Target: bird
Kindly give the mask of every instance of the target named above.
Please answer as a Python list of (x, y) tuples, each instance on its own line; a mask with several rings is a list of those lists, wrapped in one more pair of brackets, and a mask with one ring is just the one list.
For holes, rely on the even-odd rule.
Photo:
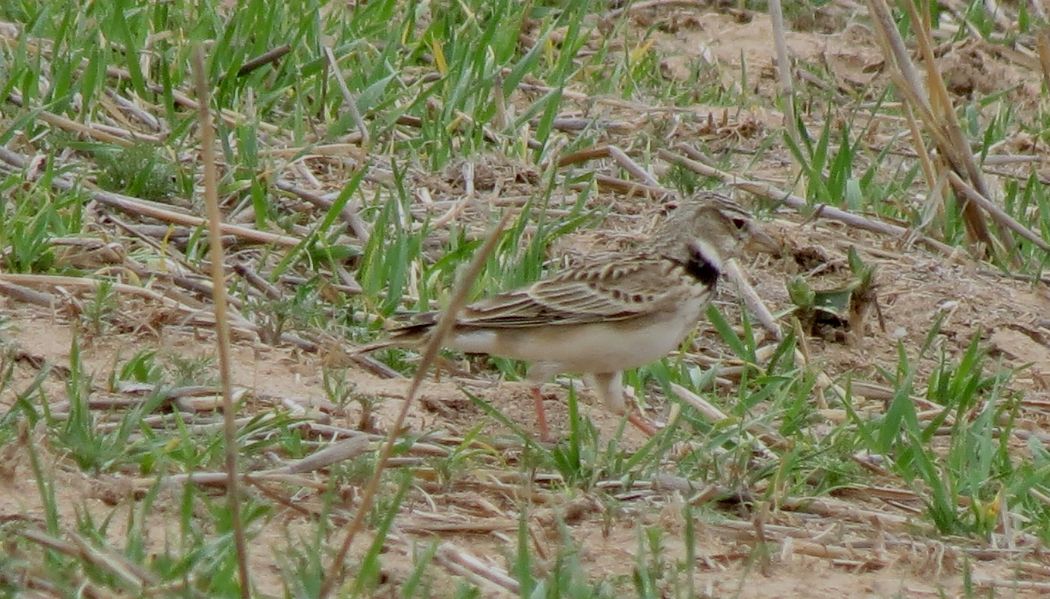
[[(606, 407), (652, 437), (659, 428), (637, 411), (628, 411), (623, 388), (623, 372), (656, 361), (677, 348), (696, 325), (713, 296), (724, 262), (747, 247), (777, 253), (778, 245), (744, 209), (722, 192), (704, 191), (680, 203), (645, 241), (624, 252), (605, 252), (528, 285), (494, 295), (463, 307), (442, 345), (467, 354), (485, 354), (530, 362), (526, 377), (534, 404), (540, 440), (550, 442), (541, 386), (560, 373), (579, 372)], [(387, 339), (357, 348), (360, 354), (388, 347), (419, 347), (425, 344), (441, 313), (425, 312), (389, 330)]]

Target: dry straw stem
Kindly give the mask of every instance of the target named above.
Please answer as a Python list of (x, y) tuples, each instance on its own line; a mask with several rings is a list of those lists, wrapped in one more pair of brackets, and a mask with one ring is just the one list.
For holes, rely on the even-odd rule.
[[(11, 285), (24, 286), (34, 285), (58, 288), (63, 287), (77, 287), (96, 291), (106, 282), (102, 280), (68, 276), (33, 274), (7, 273), (0, 273), (0, 281)], [(195, 308), (181, 303), (174, 299), (167, 297), (152, 289), (120, 283), (110, 283), (112, 290), (119, 293), (138, 296), (155, 301), (167, 307), (177, 309), (191, 314), (198, 312)], [(27, 301), (44, 306), (51, 306), (56, 299), (54, 295), (37, 293), (26, 297)], [(47, 299), (48, 303), (40, 303)]]
[[(622, 149), (611, 145), (601, 145), (589, 148), (560, 157), (557, 162), (557, 167), (563, 167), (584, 162), (595, 159), (610, 158), (631, 174), (641, 180), (641, 182), (630, 181), (613, 176), (595, 173), (594, 180), (599, 189), (621, 193), (629, 196), (640, 195), (662, 199), (675, 196), (674, 191), (664, 187), (648, 172), (627, 155)], [(574, 188), (588, 187), (588, 183), (573, 184)]]
[[(706, 419), (713, 423), (725, 422), (729, 418), (716, 407), (688, 389), (676, 383), (671, 383), (671, 389), (679, 399), (691, 406)], [(771, 437), (770, 441), (779, 446), (784, 446), (788, 443), (777, 435), (770, 435), (752, 426), (747, 429), (748, 433), (755, 436), (750, 440), (755, 446), (755, 450), (767, 459), (776, 460), (777, 456), (759, 436)]]
[[(782, 5), (779, 0), (770, 0), (769, 9), (777, 59), (777, 68), (780, 96), (786, 128), (792, 140), (796, 147), (802, 147), (802, 143), (798, 128), (790, 60), (786, 40)], [(795, 159), (795, 175), (802, 171), (801, 164)]]
[[(970, 180), (974, 188), (987, 198), (990, 194), (956, 117), (951, 100), (936, 64), (928, 20), (921, 17), (911, 1), (901, 3), (909, 15), (919, 51), (923, 59), (929, 91), (923, 85), (884, 0), (867, 0), (879, 42), (888, 61), (898, 68), (889, 71), (898, 88), (932, 137), (940, 153), (948, 163), (950, 169)], [(963, 220), (972, 239), (995, 251), (999, 248), (993, 241), (986, 223), (977, 205), (963, 197)], [(1010, 259), (1016, 260), (1009, 235), (1002, 226), (997, 226), (997, 236)], [(922, 144), (921, 139), (913, 137), (914, 144)], [(932, 180), (927, 182), (932, 189), (936, 182)]]
[[(84, 561), (120, 580), (123, 587), (129, 589), (136, 594), (140, 594), (156, 582), (156, 578), (148, 571), (117, 554), (95, 547), (88, 540), (77, 534), (72, 534), (73, 543), (49, 535), (41, 530), (26, 528), (17, 533), (27, 540), (49, 549)], [(103, 596), (90, 593), (86, 596)]]
[(418, 366), (400, 410), (390, 428), (389, 432), (377, 458), (375, 469), (364, 490), (356, 513), (347, 528), (346, 535), (325, 576), (319, 595), (321, 599), (327, 598), (343, 578), (345, 560), (355, 536), (362, 526), (375, 498), (383, 472), (387, 466), (409, 410), (429, 367), (437, 356), (445, 337), (451, 330), (460, 311), (467, 302), (469, 291), (491, 253), (495, 248), (512, 213), (508, 210), (491, 232), (462, 275), (445, 311), (440, 317), (423, 352)]
[[(689, 155), (689, 158), (665, 149), (658, 150), (658, 156), (665, 160), (682, 166), (702, 175), (719, 179), (724, 183), (775, 202), (782, 203), (798, 211), (810, 208), (807, 201), (801, 197), (781, 190), (771, 184), (747, 179), (711, 166), (700, 161), (705, 158), (697, 151), (685, 145), (681, 145), (677, 148)], [(879, 221), (875, 221), (831, 206), (821, 205), (814, 216), (838, 221), (853, 227), (903, 239), (910, 235), (908, 228)], [(920, 235), (916, 238), (929, 247), (949, 256), (955, 253), (954, 248), (927, 236)]]
[(777, 340), (782, 339), (783, 334), (774, 316), (748, 280), (746, 275), (735, 257), (727, 261), (725, 274), (738, 290), (747, 308), (758, 320), (763, 327), (773, 334)]
[[(91, 199), (101, 204), (115, 208), (127, 213), (157, 219), (165, 222), (194, 227), (206, 225), (206, 219), (169, 209), (160, 204), (121, 194), (94, 189), (86, 190)], [(294, 247), (301, 243), (299, 239), (290, 236), (271, 233), (237, 225), (221, 224), (221, 232), (225, 235), (230, 235), (256, 243), (272, 243), (287, 247)], [(0, 160), (16, 168), (25, 168), (31, 163), (27, 157), (0, 146)], [(51, 179), (51, 185), (59, 190), (68, 191), (76, 187), (77, 183), (68, 178), (59, 176)]]
[(1035, 37), (1039, 60), (1045, 87), (1050, 90), (1050, 25), (1047, 25), (1037, 32)]
[[(37, 117), (42, 121), (52, 126), (99, 142), (112, 144), (127, 148), (135, 145), (136, 141), (160, 142), (158, 138), (112, 127), (107, 127), (108, 131), (101, 130), (98, 126), (94, 127), (77, 122), (57, 114), (44, 110), (37, 110)], [(25, 108), (21, 95), (16, 92), (12, 91), (7, 99), (17, 106)]]
[[(339, 194), (321, 194), (303, 189), (291, 181), (285, 180), (278, 180), (274, 182), (276, 188), (293, 194), (314, 205), (326, 210), (331, 208)], [(359, 214), (359, 203), (355, 200), (351, 200), (345, 204), (341, 211), (340, 215), (347, 224), (355, 236), (361, 241), (363, 245), (367, 245), (371, 235), (370, 227)]]
[[(601, 158), (611, 158), (627, 171), (642, 181), (645, 185), (655, 188), (663, 188), (657, 179), (634, 161), (619, 147), (612, 145), (599, 145), (560, 157), (557, 162), (557, 167), (563, 167)], [(664, 193), (673, 193), (669, 190), (664, 190)]]
[(514, 597), (520, 593), (520, 584), (506, 572), (482, 561), (475, 556), (448, 542), (441, 542), (433, 559), (453, 573), (464, 577), (481, 586), (500, 593), (500, 596)]
[(245, 62), (237, 72), (238, 77), (244, 76), (265, 65), (278, 61), (291, 50), (291, 45), (285, 44), (268, 51), (260, 55)]
[(198, 102), (198, 120), (201, 137), (201, 157), (204, 173), (204, 197), (208, 214), (209, 250), (211, 258), (212, 292), (220, 376), (223, 401), (223, 418), (227, 502), (236, 549), (241, 598), (248, 599), (251, 591), (246, 540), (240, 512), (240, 495), (237, 474), (237, 431), (235, 420), (231, 373), (230, 331), (227, 316), (226, 288), (221, 224), (222, 220), (218, 198), (218, 176), (214, 151), (215, 137), (209, 105), (210, 91), (207, 80), (204, 54), (200, 44), (193, 46), (192, 64)]
[(1011, 230), (1030, 241), (1045, 251), (1050, 251), (1050, 245), (1038, 235), (1011, 217), (1008, 213), (975, 189), (952, 170), (948, 175), (949, 180), (958, 194), (973, 202), (988, 213), (999, 225)]
[(921, 130), (910, 105), (904, 104), (904, 110), (911, 138), (921, 167), (929, 189), (923, 222), (916, 228), (923, 231), (935, 215), (943, 214), (945, 191), (945, 177), (938, 174), (936, 167), (921, 134)]

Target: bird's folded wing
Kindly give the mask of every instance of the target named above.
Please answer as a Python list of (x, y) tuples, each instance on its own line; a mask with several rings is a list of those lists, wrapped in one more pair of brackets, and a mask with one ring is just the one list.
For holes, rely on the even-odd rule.
[(504, 293), (468, 306), (461, 314), (458, 322), (458, 326), (509, 328), (578, 324), (629, 319), (661, 311), (681, 300), (689, 291), (683, 288), (679, 277), (675, 276), (673, 265), (657, 258), (647, 259), (637, 258), (620, 262), (585, 265), (565, 272), (554, 278), (540, 281), (528, 287)]

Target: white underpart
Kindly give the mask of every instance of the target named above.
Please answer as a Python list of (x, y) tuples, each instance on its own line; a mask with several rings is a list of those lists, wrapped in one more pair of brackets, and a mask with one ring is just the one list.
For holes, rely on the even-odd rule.
[[(533, 362), (528, 379), (535, 384), (543, 383), (558, 373), (567, 372), (610, 375), (653, 362), (677, 348), (694, 327), (707, 303), (706, 296), (691, 298), (679, 305), (677, 310), (661, 317), (649, 316), (627, 321), (598, 322), (579, 325), (550, 325), (542, 327), (468, 330), (454, 333), (447, 343), (449, 347), (468, 353), (483, 353)], [(618, 376), (614, 381), (602, 376), (595, 388), (614, 411), (622, 411), (622, 391)]]

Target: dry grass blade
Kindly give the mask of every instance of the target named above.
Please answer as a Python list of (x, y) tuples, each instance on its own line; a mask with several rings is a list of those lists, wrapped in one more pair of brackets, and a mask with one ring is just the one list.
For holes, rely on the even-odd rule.
[(661, 186), (660, 182), (652, 175), (639, 165), (622, 150), (616, 146), (609, 145), (608, 148), (609, 155), (626, 170), (649, 186), (657, 187)]
[[(338, 194), (323, 195), (303, 189), (288, 180), (277, 180), (274, 185), (279, 189), (293, 194), (325, 210), (329, 209), (334, 202), (333, 196), (337, 196)], [(340, 214), (351, 229), (353, 233), (363, 244), (367, 244), (370, 238), (371, 232), (368, 225), (361, 217), (358, 212), (358, 207), (355, 201), (351, 200), (343, 208)]]
[[(747, 179), (710, 166), (694, 159), (690, 159), (665, 149), (660, 149), (657, 154), (663, 159), (682, 166), (702, 175), (717, 178), (724, 183), (775, 202), (780, 202), (796, 210), (800, 210), (810, 207), (805, 199), (796, 195), (781, 190), (770, 184)], [(904, 239), (911, 233), (907, 228), (897, 225), (876, 221), (830, 206), (823, 205), (818, 208), (815, 217), (832, 219), (853, 227)], [(953, 255), (956, 251), (950, 246), (924, 235), (920, 235), (916, 238), (926, 245), (946, 255)], [(682, 150), (697, 159), (696, 152), (687, 146), (681, 146)]]
[[(85, 561), (121, 580), (124, 587), (134, 590), (135, 594), (148, 596), (153, 594), (156, 590), (157, 579), (152, 573), (111, 550), (98, 547), (81, 535), (72, 534), (72, 542), (54, 537), (43, 531), (30, 528), (19, 530), (19, 535), (28, 540), (41, 546)], [(103, 596), (102, 594), (94, 592), (86, 592), (84, 596)], [(111, 594), (104, 596), (113, 596), (112, 589), (108, 589)], [(0, 581), (4, 574), (0, 571)], [(194, 597), (200, 595), (192, 593)], [(60, 596), (56, 591), (55, 596)]]
[(1040, 65), (1045, 86), (1050, 89), (1050, 26), (1046, 26), (1036, 34), (1036, 43)]
[[(898, 68), (891, 73), (900, 90), (934, 139), (936, 146), (954, 171), (967, 177), (982, 195), (988, 196), (987, 187), (956, 117), (952, 103), (940, 73), (937, 68), (929, 32), (929, 25), (919, 14), (911, 1), (903, 4), (909, 15), (926, 71), (929, 92), (924, 88), (891, 16), (885, 0), (869, 0), (868, 4), (879, 39), (887, 59)], [(971, 238), (993, 251), (997, 249), (984, 218), (975, 204), (963, 198), (963, 218)], [(1017, 257), (1010, 249), (1009, 237), (1003, 228), (998, 227), (998, 236), (1010, 257)], [(935, 183), (932, 179), (929, 183), (932, 189)], [(922, 143), (916, 137), (915, 144)], [(926, 151), (920, 148), (919, 155)]]
[(973, 583), (980, 587), (1009, 589), (1015, 592), (1024, 591), (1038, 591), (1044, 597), (1046, 593), (1050, 593), (1050, 582), (1029, 581), (1019, 580), (1013, 580), (985, 577), (975, 577)]
[[(130, 147), (134, 145), (134, 139), (156, 141), (148, 136), (126, 132), (122, 136), (83, 124), (42, 109), (38, 114), (40, 120), (52, 126), (62, 130), (83, 136), (83, 138), (124, 147)], [(16, 106), (25, 107), (20, 94), (13, 92), (8, 99)]]
[(598, 175), (599, 183), (604, 182), (608, 185), (619, 190), (627, 192), (635, 186), (644, 186), (644, 190), (654, 194), (673, 195), (673, 191), (663, 187), (655, 177), (639, 165), (617, 146), (611, 145), (602, 145), (593, 147), (560, 157), (557, 162), (557, 167), (563, 167), (596, 159), (607, 158), (613, 159), (625, 170), (642, 181), (643, 184), (627, 183), (620, 179), (608, 176)]
[(749, 311), (758, 319), (761, 325), (773, 334), (776, 339), (782, 339), (783, 334), (772, 313), (750, 283), (736, 258), (732, 258), (727, 262), (725, 273), (737, 289)]
[[(122, 194), (93, 189), (87, 191), (92, 200), (128, 213), (157, 219), (166, 222), (195, 227), (205, 225), (205, 219), (195, 216), (160, 207), (150, 202)], [(232, 235), (258, 243), (271, 243), (291, 247), (299, 245), (300, 240), (294, 237), (257, 230), (239, 225), (223, 224), (220, 229), (224, 235)], [(0, 160), (18, 168), (26, 168), (30, 162), (26, 157), (0, 146)], [(63, 191), (68, 191), (77, 187), (77, 183), (66, 177), (59, 176), (51, 179), (52, 186)]]
[[(24, 286), (36, 285), (37, 286), (82, 288), (97, 291), (104, 282), (97, 279), (80, 278), (71, 276), (45, 275), (37, 274), (0, 273), (0, 282), (13, 285)], [(192, 314), (198, 312), (193, 308), (152, 289), (121, 283), (113, 283), (110, 288), (115, 292), (138, 296), (155, 301), (165, 306)], [(48, 299), (46, 295), (35, 298), (28, 298), (34, 301)]]
[(352, 459), (366, 452), (370, 446), (369, 437), (362, 435), (334, 443), (330, 446), (302, 459), (286, 465), (282, 470), (295, 474), (315, 471), (337, 462)]
[(244, 76), (265, 65), (278, 61), (291, 50), (291, 45), (285, 44), (272, 49), (260, 55), (245, 62), (237, 72), (238, 77)]
[(15, 283), (0, 280), (0, 294), (9, 297), (18, 301), (45, 307), (53, 307), (57, 299), (53, 294), (37, 291)]
[(240, 498), (237, 474), (237, 431), (234, 416), (234, 406), (231, 379), (231, 367), (230, 332), (227, 315), (226, 289), (221, 225), (222, 217), (219, 207), (218, 194), (218, 176), (214, 150), (215, 136), (209, 105), (210, 91), (207, 80), (204, 54), (200, 44), (193, 47), (193, 71), (199, 105), (198, 118), (201, 135), (201, 154), (204, 170), (204, 191), (208, 217), (209, 249), (211, 257), (212, 293), (220, 376), (223, 399), (223, 413), (228, 509), (235, 542), (241, 597), (248, 599), (251, 591), (246, 540), (240, 512)]
[(347, 529), (345, 537), (325, 576), (319, 595), (322, 599), (328, 596), (343, 577), (343, 564), (356, 534), (362, 526), (365, 518), (370, 510), (379, 486), (380, 479), (392, 453), (405, 419), (429, 367), (436, 357), (444, 338), (452, 328), (459, 312), (466, 303), (471, 286), (481, 271), (488, 257), (495, 248), (512, 213), (507, 212), (488, 236), (462, 275), (446, 309), (439, 319), (425, 348), (405, 399), (381, 449), (373, 473), (362, 494), (360, 503), (353, 519)]
[[(796, 146), (801, 147), (802, 143), (798, 128), (798, 124), (795, 105), (794, 88), (792, 80), (790, 59), (786, 42), (783, 9), (780, 0), (770, 0), (769, 7), (777, 59), (777, 71), (780, 95), (786, 128)], [(796, 159), (795, 168), (797, 172), (802, 168)]]
[(998, 223), (1032, 242), (1045, 251), (1050, 251), (1050, 245), (1037, 234), (1014, 219), (1008, 213), (975, 189), (954, 172), (948, 172), (948, 178), (956, 192), (973, 202), (985, 211)]
[(344, 104), (354, 121), (360, 135), (363, 146), (367, 148), (370, 144), (370, 138), (367, 127), (357, 107), (357, 99), (350, 90), (340, 70), (338, 61), (330, 47), (325, 46), (324, 51), (327, 62), (336, 80), (344, 99)]
[(490, 588), (506, 596), (516, 596), (520, 591), (520, 584), (505, 572), (481, 561), (476, 557), (450, 543), (446, 542), (441, 544), (435, 557), (436, 561), (457, 574), (480, 583), (487, 583)]

